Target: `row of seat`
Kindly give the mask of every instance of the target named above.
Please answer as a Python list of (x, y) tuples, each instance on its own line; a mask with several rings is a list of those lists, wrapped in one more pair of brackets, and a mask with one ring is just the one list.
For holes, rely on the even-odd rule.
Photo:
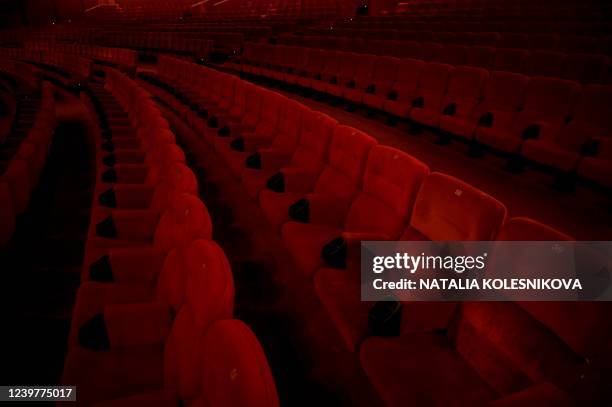
[(589, 85), (582, 87), (577, 82), (547, 77), (528, 77), (520, 74), (430, 62), (317, 50), (308, 50), (301, 59), (288, 52), (286, 58), (260, 59), (257, 52), (246, 53), (240, 65), (233, 67), (244, 73), (267, 77), (324, 93), (391, 114), (491, 148), (514, 156), (518, 155), (566, 173), (577, 171), (581, 176), (606, 186), (611, 187), (612, 162), (610, 130), (612, 126), (610, 122), (612, 102), (612, 87), (604, 85)]
[(43, 82), (39, 91), (41, 92), (40, 100), (33, 98), (27, 101), (27, 108), (19, 105), (15, 124), (11, 135), (0, 144), (0, 248), (8, 242), (15, 230), (17, 216), (22, 214), (26, 209), (33, 191), (37, 184), (41, 173), (45, 164), (55, 127), (55, 105), (51, 85), (47, 82)]
[(273, 64), (282, 66), (297, 58), (302, 61), (306, 56), (316, 58), (316, 53), (322, 50), (329, 52), (350, 52), (362, 55), (388, 56), (417, 59), (426, 61), (479, 67), (487, 69), (521, 73), (528, 75), (557, 77), (584, 83), (606, 83), (611, 81), (610, 59), (604, 55), (577, 53), (568, 54), (548, 51), (531, 51), (524, 49), (484, 47), (479, 46), (445, 45), (438, 43), (420, 43), (412, 41), (402, 42), (377, 40), (367, 41), (348, 39), (337, 40), (324, 38), (315, 38), (315, 43), (297, 44), (289, 47), (250, 43), (245, 45), (244, 52), (249, 59), (269, 61)]
[(606, 36), (565, 35), (542, 33), (537, 34), (492, 32), (481, 31), (477, 32), (422, 31), (378, 30), (344, 29), (309, 30), (304, 33), (308, 35), (284, 34), (278, 37), (280, 42), (292, 44), (286, 41), (303, 41), (307, 44), (317, 40), (309, 38), (314, 36), (319, 38), (323, 37), (333, 41), (342, 38), (350, 38), (356, 40), (384, 40), (428, 42), (472, 46), (485, 46), (499, 48), (516, 48), (532, 50), (542, 50), (566, 52), (590, 52), (608, 54), (610, 50), (611, 38)]
[(95, 135), (96, 177), (89, 232), (87, 236), (82, 277), (72, 317), (62, 383), (78, 387), (77, 401), (81, 405), (136, 405), (278, 406), (274, 381), (264, 353), (256, 337), (243, 322), (232, 319), (234, 292), (232, 272), (224, 252), (212, 239), (212, 225), (206, 206), (199, 198), (197, 181), (192, 171), (186, 166), (184, 153), (177, 145), (167, 122), (149, 95), (127, 76), (114, 69), (107, 68), (105, 86), (92, 82), (80, 96), (98, 122), (99, 130)]
[[(360, 346), (361, 366), (386, 405), (467, 403), (481, 404), (497, 399), (504, 403), (523, 396), (525, 402), (566, 400), (571, 389), (564, 380), (572, 380), (568, 370), (581, 368), (590, 354), (598, 349), (593, 341), (609, 329), (605, 306), (597, 304), (564, 305), (560, 303), (528, 304), (505, 303), (497, 304), (406, 303), (398, 336), (365, 338), (369, 335), (368, 317), (373, 304), (360, 301), (359, 243), (363, 240), (453, 241), (472, 240), (569, 240), (569, 236), (533, 220), (522, 218), (507, 219), (506, 208), (500, 201), (449, 175), (430, 171), (426, 165), (404, 152), (377, 143), (372, 137), (281, 95), (220, 72), (173, 58), (160, 58), (157, 73), (141, 76), (151, 90), (166, 100), (199, 137), (188, 141), (192, 151), (201, 151), (200, 142), (209, 146), (258, 203), (267, 220), (280, 234), (297, 267), (288, 269), (314, 279), (315, 291), (347, 348), (354, 351)], [(544, 353), (546, 364), (533, 366), (534, 349)], [(542, 381), (548, 383), (543, 394), (538, 387)], [(434, 391), (439, 388), (458, 389), (454, 392)], [(505, 321), (501, 328), (495, 323), (497, 317)], [(572, 319), (559, 310), (572, 310)], [(487, 356), (477, 356), (484, 349)], [(584, 315), (594, 316), (586, 322)]]
[(135, 51), (124, 48), (118, 48), (102, 47), (93, 45), (75, 44), (69, 44), (52, 42), (38, 41), (29, 41), (24, 44), (24, 49), (33, 51), (59, 53), (66, 53), (75, 54), (100, 62), (129, 69), (134, 69), (137, 62), (137, 55)]

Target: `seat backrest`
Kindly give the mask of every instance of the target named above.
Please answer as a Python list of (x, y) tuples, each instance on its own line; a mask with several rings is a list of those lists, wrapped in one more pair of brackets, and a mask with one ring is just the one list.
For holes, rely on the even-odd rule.
[(399, 64), (399, 60), (397, 58), (389, 57), (381, 57), (376, 60), (373, 78), (373, 83), (388, 88), (393, 83), (397, 80)]
[(185, 162), (185, 156), (184, 152), (180, 147), (175, 144), (171, 143), (160, 144), (157, 148), (155, 148), (146, 154), (145, 162), (148, 164), (158, 163)]
[(185, 193), (197, 196), (198, 192), (198, 185), (197, 180), (192, 170), (183, 163), (177, 162), (163, 167), (160, 172), (157, 185), (155, 187), (151, 201), (151, 209), (160, 212), (165, 210), (170, 203), (170, 199), (178, 193)]
[(571, 121), (565, 128), (572, 134), (568, 135), (583, 141), (588, 138), (608, 137), (612, 132), (612, 85), (588, 85), (583, 87), (581, 92), (573, 109)]
[(302, 122), (303, 114), (310, 109), (308, 109), (298, 102), (291, 99), (286, 99), (282, 104), (278, 113), (279, 119), (277, 130), (277, 135), (270, 147), (284, 151), (292, 151), (297, 143), (300, 137), (302, 126)]
[(536, 115), (538, 120), (542, 120), (563, 121), (568, 117), (573, 106), (580, 87), (580, 85), (574, 82), (560, 79), (540, 77), (532, 77), (528, 84), (522, 114)]
[(467, 53), (468, 47), (461, 45), (456, 45), (447, 45), (444, 52), (443, 56), (438, 61), (452, 65), (465, 65), (467, 58)]
[[(178, 312), (164, 347), (164, 388), (179, 395), (181, 400), (192, 401), (198, 396), (201, 384), (199, 372), (201, 368), (199, 364), (202, 356), (200, 346), (209, 327), (217, 321), (231, 318), (233, 314), (234, 288), (232, 272), (228, 261), (222, 249), (212, 240), (195, 240), (187, 247), (168, 256), (158, 287), (158, 295), (171, 296), (166, 298), (180, 302)], [(180, 270), (169, 268), (178, 266)], [(167, 274), (163, 275), (164, 270)]]
[(262, 110), (262, 106), (264, 102), (264, 93), (262, 89), (252, 84), (248, 84), (246, 91), (246, 95), (245, 111), (243, 116), (242, 121), (245, 125), (254, 127), (259, 120), (260, 115)]
[(211, 326), (206, 335), (202, 344), (202, 380), (201, 405), (210, 406), (243, 407), (279, 407), (279, 402), (275, 382), (265, 354), (258, 340), (246, 324), (238, 320), (225, 320), (217, 322)]
[(412, 91), (418, 87), (420, 74), (426, 65), (423, 61), (409, 58), (405, 58), (400, 61), (400, 65), (398, 69), (398, 76), (396, 84), (392, 87), (397, 91), (399, 91), (399, 96), (409, 96), (400, 91), (403, 90)]
[(268, 136), (274, 132), (279, 124), (281, 115), (280, 113), (283, 105), (288, 102), (288, 99), (284, 96), (275, 92), (262, 89), (261, 108), (260, 117), (255, 131)]
[(234, 93), (231, 107), (229, 111), (230, 116), (235, 117), (239, 117), (245, 112), (246, 106), (247, 95), (246, 94), (247, 89), (246, 82), (238, 79), (235, 83)]
[(454, 67), (446, 64), (432, 62), (426, 64), (421, 71), (419, 77), (419, 94), (425, 94), (443, 95), (446, 90), (449, 76)]
[(324, 164), (328, 155), (328, 148), (335, 128), (338, 124), (336, 120), (320, 112), (312, 110), (308, 110), (304, 112), (302, 129), (297, 147), (295, 150), (291, 160), (291, 166), (301, 168), (315, 170), (319, 170)]
[(189, 244), (194, 240), (199, 238), (206, 239), (210, 239), (212, 235), (212, 223), (207, 209), (200, 199), (196, 196), (184, 193), (180, 193), (173, 197), (168, 207), (162, 215), (155, 230), (154, 239), (154, 245), (158, 250), (168, 251), (176, 247), (184, 247)]
[(485, 87), (484, 92), (484, 102), (488, 109), (509, 112), (514, 112), (522, 105), (525, 95), (526, 88), (529, 81), (529, 78), (521, 74), (501, 71), (492, 71)]
[(377, 57), (373, 55), (362, 55), (355, 69), (353, 78), (357, 84), (362, 85), (367, 85), (371, 83), (374, 72), (375, 63), (377, 59)]
[(361, 191), (351, 205), (345, 224), (345, 230), (351, 232), (363, 232), (382, 233), (392, 239), (397, 238), (411, 214), (411, 210), (417, 193), (424, 178), (429, 173), (429, 169), (425, 164), (404, 152), (388, 146), (376, 145), (370, 151), (364, 173)]
[(355, 72), (356, 68), (359, 63), (359, 55), (349, 52), (343, 52), (340, 56), (340, 61), (338, 73), (338, 77), (343, 80), (338, 83), (343, 85), (342, 81), (348, 81), (354, 77)]
[(328, 152), (328, 161), (326, 166), (316, 182), (315, 188), (315, 192), (337, 196), (344, 199), (351, 199), (359, 186), (369, 151), (377, 142), (374, 138), (358, 130), (348, 126), (341, 125), (335, 127), (334, 131)]
[(445, 174), (435, 172), (428, 175), (423, 182), (416, 199), (409, 226), (423, 235), (430, 240), (455, 241), (482, 240), (493, 240), (506, 217), (506, 208), (501, 202), (470, 185), (460, 180)]
[(480, 97), (489, 74), (487, 70), (481, 68), (461, 66), (456, 68), (451, 72), (448, 87), (446, 93), (448, 97), (456, 99), (476, 99)]
[[(463, 303), (455, 339), (459, 351), (490, 385), (503, 394), (517, 389), (512, 386), (525, 387), (526, 383), (549, 381), (562, 388), (574, 386), (589, 363), (588, 358), (594, 357), (608, 345), (611, 339), (612, 323), (609, 318), (610, 306), (604, 302), (507, 302)], [(528, 218), (511, 218), (501, 230), (497, 240), (510, 241), (567, 241), (573, 238), (544, 224)], [(592, 380), (588, 373), (584, 380)], [(539, 363), (533, 363), (535, 354)]]

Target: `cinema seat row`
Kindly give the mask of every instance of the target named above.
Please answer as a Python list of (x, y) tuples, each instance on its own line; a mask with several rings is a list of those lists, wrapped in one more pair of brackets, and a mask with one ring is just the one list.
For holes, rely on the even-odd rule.
[[(369, 53), (378, 46), (390, 55), (394, 55), (407, 48), (411, 50), (414, 46), (411, 42), (423, 43), (433, 48), (431, 44), (452, 45), (468, 47), (478, 46), (496, 49), (522, 49), (526, 50), (573, 53), (589, 53), (609, 55), (612, 38), (603, 36), (567, 35), (532, 33), (465, 32), (461, 31), (449, 32), (394, 30), (333, 29), (310, 32), (306, 35), (284, 34), (278, 37), (278, 43), (288, 45), (297, 45), (318, 48), (325, 48), (338, 49), (346, 51), (360, 51)], [(426, 48), (422, 53), (427, 54)], [(402, 56), (413, 56), (406, 54)]]
[(528, 77), (521, 74), (416, 60), (317, 50), (309, 50), (302, 59), (289, 52), (294, 58), (264, 60), (258, 58), (256, 52), (247, 53), (240, 66), (236, 66), (242, 73), (265, 77), (320, 92), (399, 117), (440, 131), (441, 137), (449, 135), (469, 141), (475, 146), (485, 146), (513, 157), (522, 157), (566, 174), (576, 171), (579, 175), (610, 188), (612, 160), (609, 149), (610, 143), (612, 88), (608, 85), (582, 85), (568, 80), (538, 76)]
[(32, 97), (18, 102), (17, 114), (11, 135), (0, 143), (0, 248), (9, 241), (15, 230), (17, 217), (23, 213), (26, 209), (33, 191), (37, 185), (41, 173), (45, 164), (55, 128), (55, 105), (51, 85), (47, 82), (43, 82), (39, 87), (40, 98)]
[[(301, 62), (308, 58), (322, 59), (333, 58), (338, 51), (342, 57), (346, 51), (365, 59), (375, 56), (385, 56), (416, 59), (425, 61), (478, 67), (487, 69), (514, 72), (534, 76), (548, 76), (571, 80), (586, 84), (593, 83), (607, 83), (610, 78), (610, 62), (608, 57), (599, 54), (573, 53), (567, 54), (559, 52), (537, 50), (533, 51), (517, 48), (498, 48), (478, 46), (446, 45), (438, 43), (409, 41), (362, 41), (351, 39), (335, 41), (322, 38), (321, 43), (327, 44), (319, 47), (313, 44), (307, 44), (306, 48), (298, 46), (277, 46), (265, 44), (250, 43), (246, 44), (242, 60), (257, 62), (270, 60), (270, 64), (283, 67)], [(326, 60), (317, 62), (325, 64)]]
[(248, 406), (277, 406), (278, 402), (274, 380), (259, 342), (246, 324), (233, 318), (234, 286), (232, 272), (224, 252), (212, 239), (212, 224), (206, 207), (198, 196), (198, 186), (194, 174), (186, 165), (183, 151), (178, 147), (166, 121), (148, 94), (126, 75), (112, 68), (106, 68), (105, 84), (90, 82), (81, 97), (100, 127), (95, 137), (96, 181), (80, 285), (73, 311), (62, 383), (78, 387), (78, 405), (115, 406), (139, 405)]
[[(476, 240), (571, 240), (569, 236), (526, 217), (507, 219), (506, 207), (496, 199), (449, 175), (430, 171), (426, 165), (406, 153), (384, 145), (359, 130), (344, 125), (283, 96), (221, 72), (174, 58), (160, 58), (157, 72), (142, 77), (152, 91), (164, 98), (201, 137), (189, 141), (193, 151), (203, 150), (195, 144), (204, 143), (217, 154), (260, 207), (271, 227), (277, 230), (297, 267), (286, 272), (300, 273), (312, 280), (321, 304), (340, 335), (347, 351), (359, 351), (362, 368), (386, 405), (465, 403), (480, 404), (495, 400), (502, 405), (519, 399), (525, 402), (566, 400), (573, 387), (563, 380), (586, 366), (589, 353), (603, 345), (590, 342), (609, 327), (604, 306), (594, 303), (567, 304), (559, 303), (464, 303), (403, 303), (399, 331), (391, 337), (371, 336), (368, 319), (374, 304), (360, 301), (359, 243), (363, 240), (451, 241)], [(534, 350), (547, 361), (537, 367), (531, 363)]]
[[(558, 76), (586, 83), (604, 83), (609, 80), (609, 54), (598, 51), (588, 52), (579, 44), (580, 50), (566, 52), (560, 51), (542, 50), (535, 46), (531, 48), (452, 44), (450, 43), (421, 41), (365, 40), (352, 37), (340, 38), (324, 37), (295, 37), (288, 41), (278, 41), (284, 45), (369, 54), (381, 56), (405, 57), (429, 61), (447, 63), (455, 65), (466, 65), (498, 70), (505, 70), (533, 75)], [(274, 50), (264, 50), (258, 51), (272, 53)]]

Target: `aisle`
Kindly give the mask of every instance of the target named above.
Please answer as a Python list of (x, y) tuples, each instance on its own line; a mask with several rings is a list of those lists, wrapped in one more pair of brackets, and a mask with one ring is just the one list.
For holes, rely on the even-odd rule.
[(2, 365), (0, 380), (3, 384), (37, 384), (46, 385), (57, 384), (62, 371), (72, 306), (79, 280), (78, 270), (82, 261), (83, 246), (88, 224), (88, 214), (91, 201), (90, 187), (93, 175), (92, 158), (88, 153), (86, 127), (82, 121), (61, 122), (56, 130), (49, 158), (37, 188), (34, 192), (28, 209), (18, 221), (16, 233), (1, 256), (2, 273), (0, 317), (4, 326), (0, 343), (0, 358)]

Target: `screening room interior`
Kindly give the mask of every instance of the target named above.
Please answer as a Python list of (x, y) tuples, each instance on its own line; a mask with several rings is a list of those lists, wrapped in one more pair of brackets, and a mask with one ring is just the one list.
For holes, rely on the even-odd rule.
[[(22, 387), (72, 386), (75, 400), (49, 399), (47, 405), (259, 407), (292, 406), (612, 406), (612, 308), (608, 301), (541, 301), (521, 298), (498, 301), (424, 301), (395, 298), (375, 302), (363, 299), (363, 242), (487, 242), (493, 246), (519, 242), (571, 244), (612, 241), (612, 2), (597, 0), (0, 0), (0, 318), (0, 386), (8, 386), (15, 402)], [(610, 257), (599, 273), (602, 291), (608, 290)]]

